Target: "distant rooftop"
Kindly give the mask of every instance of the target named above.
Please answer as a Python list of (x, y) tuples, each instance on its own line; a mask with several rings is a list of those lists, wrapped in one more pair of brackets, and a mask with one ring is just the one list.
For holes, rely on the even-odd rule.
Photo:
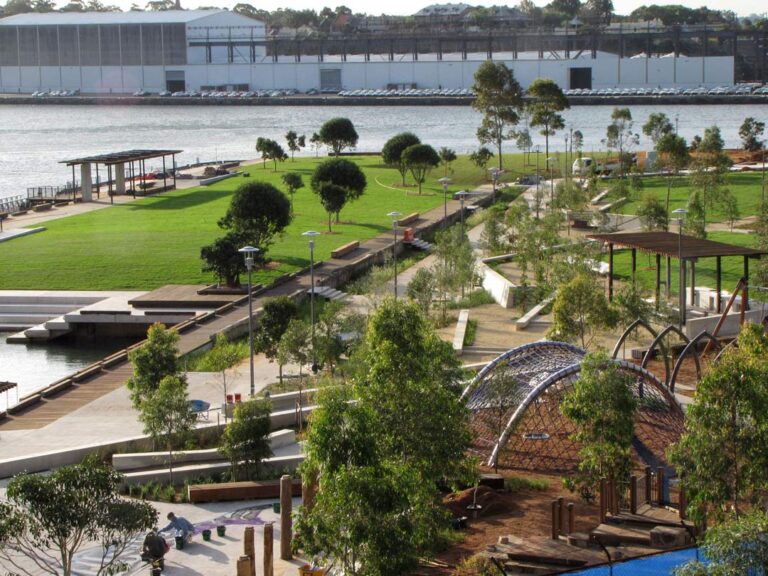
[(424, 7), (415, 14), (417, 16), (459, 16), (463, 14), (468, 10), (472, 9), (472, 6), (464, 3), (448, 3), (446, 4), (434, 4)]
[(104, 12), (65, 12), (31, 13), (19, 14), (0, 19), (0, 26), (61, 25), (136, 24), (156, 24), (189, 23), (207, 17), (222, 13), (233, 14), (228, 11), (215, 9), (216, 10), (178, 10), (156, 11)]

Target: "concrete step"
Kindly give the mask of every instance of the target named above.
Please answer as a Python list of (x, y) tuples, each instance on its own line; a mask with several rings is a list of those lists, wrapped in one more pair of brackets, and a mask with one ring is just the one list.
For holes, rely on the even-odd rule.
[[(324, 298), (328, 300), (341, 300), (347, 298), (347, 294), (343, 292), (330, 287), (315, 287), (314, 292), (316, 296)], [(312, 292), (311, 290), (308, 290), (308, 294)]]
[(432, 244), (423, 240), (416, 238), (414, 238), (410, 243), (412, 247), (424, 251), (430, 251), (432, 248)]
[(51, 331), (67, 331), (71, 329), (70, 323), (65, 320), (61, 315), (60, 317), (54, 318), (44, 323), (45, 328)]
[(7, 314), (44, 314), (59, 315), (70, 311), (74, 308), (69, 304), (62, 304), (46, 303), (42, 304), (34, 303), (28, 303), (14, 304), (6, 303), (0, 300), (0, 316)]
[(605, 524), (600, 524), (596, 529), (592, 531), (592, 536), (606, 546), (633, 545), (650, 546), (650, 528), (646, 526), (636, 526)]
[(56, 313), (5, 313), (0, 315), (0, 322), (23, 324), (30, 326), (43, 322), (60, 315)]

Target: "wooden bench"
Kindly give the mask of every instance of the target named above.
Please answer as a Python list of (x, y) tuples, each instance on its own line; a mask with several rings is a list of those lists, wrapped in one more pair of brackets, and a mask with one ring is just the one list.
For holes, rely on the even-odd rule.
[(19, 210), (15, 212), (12, 213), (12, 216), (19, 216), (24, 215), (28, 213), (28, 210), (24, 209), (25, 210)]
[(331, 258), (340, 258), (350, 253), (359, 248), (359, 241), (354, 241), (346, 244), (336, 249), (331, 252)]
[(406, 226), (411, 224), (415, 222), (419, 219), (420, 215), (418, 212), (414, 212), (398, 220), (398, 226)]
[[(189, 485), (188, 490), (189, 503), (227, 501), (278, 498), (280, 494), (280, 480), (260, 481), (234, 482), (214, 484), (207, 484)], [(293, 479), (292, 484), (292, 496), (302, 496), (301, 479)]]
[(52, 203), (48, 202), (49, 203), (44, 203), (38, 204), (33, 207), (33, 211), (38, 212), (45, 211), (51, 209), (53, 205)]

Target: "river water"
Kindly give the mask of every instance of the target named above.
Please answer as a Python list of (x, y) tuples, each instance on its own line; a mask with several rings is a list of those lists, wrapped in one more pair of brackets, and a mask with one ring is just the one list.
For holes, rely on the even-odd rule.
[[(254, 144), (258, 136), (284, 141), (284, 134), (291, 129), (308, 137), (329, 118), (342, 115), (352, 119), (360, 136), (358, 151), (377, 152), (389, 137), (400, 131), (413, 130), (423, 141), (436, 147), (447, 146), (462, 154), (478, 147), (475, 133), (481, 117), (468, 106), (433, 107), (425, 106), (402, 107), (244, 106), (152, 106), (0, 105), (0, 197), (26, 194), (26, 187), (63, 184), (71, 179), (71, 170), (58, 162), (70, 158), (136, 148), (180, 149), (179, 163), (184, 164), (198, 160), (245, 159), (255, 157)], [(718, 124), (728, 147), (739, 146), (738, 127), (746, 116), (767, 120), (768, 104), (760, 105), (729, 105), (631, 106), (637, 132), (650, 113), (664, 111), (673, 121), (677, 116), (679, 133), (689, 140), (708, 126)], [(586, 151), (600, 149), (613, 106), (580, 106), (565, 112), (566, 126), (583, 131)], [(564, 141), (562, 132), (551, 139), (551, 150), (563, 149)], [(641, 136), (640, 148), (650, 148), (649, 142)], [(543, 137), (537, 135), (534, 143), (544, 145)], [(508, 150), (515, 150), (510, 142)]]

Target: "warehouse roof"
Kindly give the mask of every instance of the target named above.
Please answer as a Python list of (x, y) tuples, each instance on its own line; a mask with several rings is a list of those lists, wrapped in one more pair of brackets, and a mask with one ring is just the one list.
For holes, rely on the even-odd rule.
[(156, 11), (102, 12), (65, 12), (31, 13), (19, 14), (0, 19), (0, 26), (44, 26), (67, 25), (154, 24), (184, 24), (219, 14), (228, 14), (243, 21), (243, 25), (251, 24), (256, 26), (261, 22), (233, 12), (215, 9), (216, 10), (178, 10)]

